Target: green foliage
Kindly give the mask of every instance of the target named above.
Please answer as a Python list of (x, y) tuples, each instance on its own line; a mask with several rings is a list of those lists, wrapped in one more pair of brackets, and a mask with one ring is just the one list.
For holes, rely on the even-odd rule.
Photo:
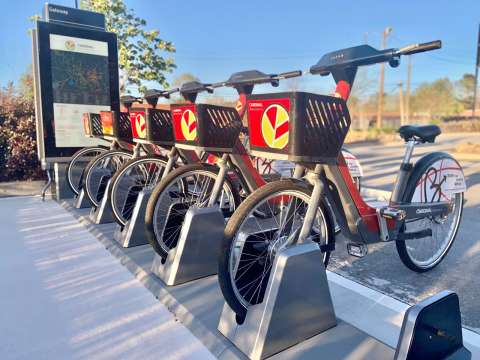
[(430, 83), (424, 83), (417, 87), (413, 94), (412, 101), (411, 101), (414, 111), (429, 113), (431, 117), (436, 117), (448, 115), (457, 114), (463, 111), (463, 105), (456, 99), (454, 85), (448, 78), (442, 78)]
[(132, 85), (137, 86), (140, 92), (144, 92), (146, 88), (141, 81), (153, 81), (157, 82), (164, 87), (169, 87), (165, 77), (165, 73), (170, 72), (176, 68), (172, 58), (164, 58), (161, 53), (172, 53), (176, 51), (173, 43), (162, 39), (159, 35), (159, 30), (154, 29), (150, 30), (145, 28), (147, 24), (145, 20), (137, 17), (132, 9), (128, 9), (122, 0), (81, 0), (81, 8), (105, 14), (107, 31), (117, 33), (118, 45), (119, 66), (121, 71), (126, 79), (126, 83), (122, 84), (124, 92), (126, 85)]
[(474, 91), (475, 75), (466, 73), (461, 79), (457, 81), (457, 97), (460, 102), (464, 105), (465, 109), (473, 109), (473, 99)]
[(6, 181), (36, 179), (43, 177), (36, 151), (36, 133), (34, 113), (33, 90), (33, 80), (31, 74), (27, 72), (20, 78), (19, 91), (14, 87), (12, 83), (0, 90), (0, 181)]

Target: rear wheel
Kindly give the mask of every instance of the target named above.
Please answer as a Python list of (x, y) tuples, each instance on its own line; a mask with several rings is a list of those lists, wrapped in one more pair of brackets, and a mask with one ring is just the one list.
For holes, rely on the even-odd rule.
[(155, 185), (159, 182), (163, 174), (166, 164), (164, 157), (155, 155), (149, 155), (129, 160), (122, 168), (118, 170), (112, 178), (109, 190), (109, 196), (111, 203), (112, 211), (115, 219), (120, 225), (124, 226), (131, 217), (138, 195), (144, 189), (153, 189)]
[(107, 149), (102, 147), (86, 147), (76, 152), (72, 157), (67, 167), (67, 182), (74, 194), (78, 195), (81, 189), (83, 181), (84, 171), (89, 162), (95, 157), (102, 153), (107, 151)]
[(397, 250), (402, 261), (409, 269), (418, 272), (424, 272), (430, 270), (439, 264), (450, 250), (458, 231), (463, 211), (463, 192), (451, 193), (447, 188), (451, 185), (446, 182), (448, 172), (462, 171), (459, 165), (450, 155), (443, 153), (436, 153), (431, 156), (423, 165), (413, 172), (408, 182), (403, 201), (407, 203), (427, 203), (448, 201), (451, 205), (451, 210), (446, 216), (429, 217), (413, 220), (407, 220), (402, 230), (406, 233), (415, 232), (427, 229), (432, 229), (432, 236), (413, 240), (396, 241)]
[[(285, 179), (266, 184), (251, 194), (239, 207), (228, 221), (220, 254), (218, 276), (221, 289), (226, 301), (232, 310), (242, 319), (245, 315), (248, 307), (262, 302), (276, 254), (286, 247), (293, 246), (301, 228), (312, 192), (312, 187), (304, 183), (289, 179)], [(322, 246), (323, 258), (323, 265), (327, 266), (330, 255), (329, 245), (333, 245), (334, 237), (332, 230), (332, 221), (323, 203), (318, 208), (310, 235), (308, 239), (317, 243)]]
[(107, 184), (116, 171), (122, 167), (124, 163), (131, 159), (132, 153), (122, 150), (109, 150), (97, 156), (89, 163), (85, 169), (85, 174), (83, 180), (83, 187), (86, 196), (93, 206), (97, 207), (99, 206), (105, 192)]
[[(169, 173), (155, 188), (151, 195), (147, 205), (145, 220), (148, 240), (158, 255), (165, 258), (170, 250), (176, 246), (186, 212), (191, 206), (204, 207), (208, 205), (209, 198), (219, 171), (218, 167), (206, 164), (192, 164), (183, 166)], [(239, 204), (239, 194), (227, 175), (218, 202), (219, 207), (224, 213), (231, 214)]]

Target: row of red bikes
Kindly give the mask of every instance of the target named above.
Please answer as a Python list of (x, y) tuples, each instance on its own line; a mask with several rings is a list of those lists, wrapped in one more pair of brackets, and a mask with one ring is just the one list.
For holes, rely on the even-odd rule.
[[(122, 96), (123, 110), (84, 114), (85, 135), (99, 139), (104, 145), (81, 149), (72, 158), (68, 167), (68, 184), (77, 195), (82, 191), (93, 207), (99, 207), (106, 196), (119, 227), (128, 227), (140, 194), (147, 192), (149, 196), (144, 217), (145, 229), (149, 242), (157, 254), (165, 259), (177, 245), (186, 214), (192, 208), (217, 208), (226, 220), (218, 263), (218, 279), (226, 302), (237, 315), (244, 316), (249, 307), (262, 302), (272, 266), (277, 254), (286, 248), (307, 242), (317, 243), (322, 253), (323, 266), (327, 266), (339, 232), (345, 238), (349, 254), (360, 257), (367, 255), (369, 244), (393, 241), (401, 260), (411, 271), (422, 272), (430, 270), (439, 264), (452, 246), (459, 228), (466, 186), (462, 168), (452, 156), (443, 152), (431, 152), (412, 162), (415, 146), (434, 142), (441, 131), (437, 125), (401, 126), (398, 131), (405, 144), (405, 152), (400, 158), (398, 172), (389, 201), (372, 203), (361, 195), (362, 168), (354, 155), (343, 147), (351, 122), (347, 101), (359, 67), (383, 63), (398, 67), (401, 57), (440, 48), (441, 42), (411, 45), (400, 49), (377, 50), (366, 45), (339, 50), (325, 55), (307, 71), (312, 75), (332, 76), (337, 86), (332, 96), (297, 91), (256, 94), (253, 89), (258, 85), (278, 87), (283, 80), (304, 75), (302, 71), (269, 74), (254, 70), (238, 72), (219, 83), (186, 82), (179, 88), (168, 90), (148, 90), (142, 98)], [(219, 87), (230, 87), (238, 92), (237, 106), (231, 107), (197, 102), (198, 95), (205, 99)], [(171, 105), (159, 104), (159, 99), (170, 99)]]

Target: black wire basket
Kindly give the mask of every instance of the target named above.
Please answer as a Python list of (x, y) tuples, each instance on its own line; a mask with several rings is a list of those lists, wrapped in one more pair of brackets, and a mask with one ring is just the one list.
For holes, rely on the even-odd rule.
[(114, 136), (119, 139), (130, 142), (132, 141), (132, 130), (130, 121), (130, 117), (128, 112), (121, 112), (113, 111), (114, 120), (114, 124), (113, 128), (114, 132)]
[(206, 104), (190, 104), (186, 105), (172, 105), (171, 110), (174, 128), (175, 144), (180, 148), (201, 150), (211, 152), (232, 152), (237, 141), (242, 127), (242, 123), (237, 111), (234, 108), (222, 106)]
[(148, 108), (150, 109), (146, 109), (146, 140), (153, 144), (167, 146), (172, 146), (174, 143), (173, 129), (172, 118), (170, 110), (160, 109), (152, 109)]
[(96, 113), (84, 113), (83, 116), (83, 123), (85, 135), (89, 137), (102, 137), (104, 136), (102, 124), (100, 116), (100, 114)]
[(265, 94), (250, 95), (247, 100), (247, 109), (250, 139), (250, 151), (251, 155), (274, 159), (281, 159), (299, 162), (332, 164), (336, 162), (349, 129), (351, 120), (347, 106), (343, 99), (329, 96), (300, 92), (289, 92), (287, 93)]
[(129, 114), (127, 113), (115, 111), (101, 111), (100, 116), (103, 132), (103, 136), (108, 139), (116, 139), (125, 141), (129, 142), (132, 141), (132, 132), (130, 124)]

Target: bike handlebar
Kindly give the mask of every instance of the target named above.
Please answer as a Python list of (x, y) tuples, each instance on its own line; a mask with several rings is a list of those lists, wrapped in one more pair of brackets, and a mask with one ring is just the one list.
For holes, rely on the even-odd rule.
[(423, 52), (439, 49), (443, 46), (441, 40), (437, 40), (431, 42), (416, 44), (412, 44), (405, 47), (401, 48), (396, 51), (396, 54), (401, 55), (410, 55)]
[(410, 55), (422, 52), (434, 50), (441, 48), (441, 40), (418, 44), (414, 44), (398, 49), (393, 49), (378, 50), (368, 45), (364, 45), (338, 50), (324, 55), (317, 64), (313, 65), (310, 69), (310, 73), (326, 76), (337, 69), (353, 68), (387, 62), (393, 67), (399, 66), (399, 58), (403, 55)]
[(294, 71), (286, 72), (276, 75), (276, 77), (278, 80), (290, 78), (302, 76), (303, 74), (304, 73), (300, 70), (296, 70)]

